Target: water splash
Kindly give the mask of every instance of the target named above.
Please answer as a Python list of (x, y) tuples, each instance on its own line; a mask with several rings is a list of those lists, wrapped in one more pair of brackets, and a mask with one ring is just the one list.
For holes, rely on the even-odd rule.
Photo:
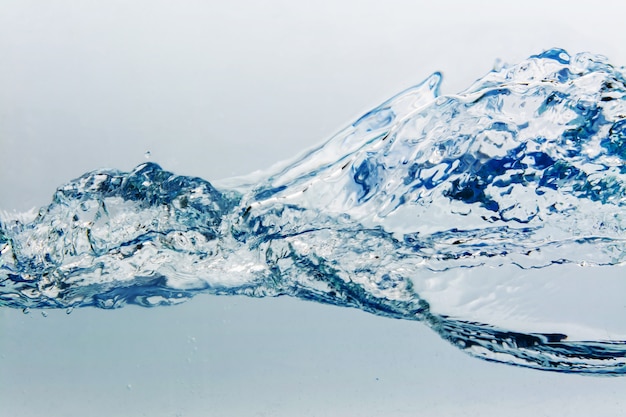
[(436, 73), (421, 84), (398, 95), (374, 109), (316, 149), (265, 174), (222, 182), (217, 188), (202, 179), (175, 175), (147, 162), (130, 172), (104, 170), (91, 172), (57, 189), (51, 204), (32, 215), (3, 216), (0, 225), (0, 305), (19, 309), (84, 307), (115, 308), (131, 303), (149, 307), (180, 303), (199, 293), (269, 296), (288, 295), (319, 302), (354, 307), (382, 316), (422, 321), (460, 348), (483, 359), (548, 370), (601, 374), (626, 374), (625, 228), (626, 178), (626, 90), (624, 70), (611, 66), (604, 58), (589, 54), (570, 55), (554, 48), (514, 66), (500, 66), (458, 95), (439, 96), (440, 74)]

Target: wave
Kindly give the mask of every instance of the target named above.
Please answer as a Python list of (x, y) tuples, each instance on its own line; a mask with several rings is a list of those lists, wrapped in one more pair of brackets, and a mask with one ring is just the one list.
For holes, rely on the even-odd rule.
[(602, 57), (586, 53), (572, 56), (554, 48), (520, 63), (495, 69), (457, 95), (439, 95), (439, 72), (370, 111), (322, 145), (279, 167), (246, 179), (233, 179), (216, 186), (202, 179), (173, 174), (150, 162), (129, 171), (103, 170), (91, 171), (57, 189), (50, 205), (32, 214), (3, 215), (0, 221), (0, 306), (25, 309), (95, 307), (108, 309), (133, 304), (150, 307), (180, 303), (200, 293), (261, 297), (287, 295), (317, 302), (357, 308), (382, 316), (421, 321), (466, 352), (483, 359), (546, 370), (617, 375), (626, 373), (625, 279), (626, 95), (625, 72)]

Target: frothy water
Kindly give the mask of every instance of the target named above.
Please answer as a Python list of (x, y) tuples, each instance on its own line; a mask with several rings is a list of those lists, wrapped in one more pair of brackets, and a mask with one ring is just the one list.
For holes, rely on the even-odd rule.
[(601, 374), (626, 374), (626, 280), (624, 276), (626, 211), (626, 90), (624, 69), (614, 67), (601, 57), (589, 54), (570, 55), (555, 48), (515, 65), (495, 69), (459, 95), (438, 94), (441, 77), (438, 73), (375, 108), (321, 146), (266, 173), (222, 182), (215, 186), (202, 179), (175, 175), (148, 161), (129, 172), (101, 170), (88, 173), (56, 190), (51, 204), (35, 213), (4, 215), (0, 221), (0, 306), (24, 309), (96, 307), (117, 308), (130, 303), (148, 307), (180, 303), (197, 294), (268, 296), (289, 295), (317, 302), (358, 308), (381, 316), (421, 321), (468, 353), (484, 359), (547, 370)]

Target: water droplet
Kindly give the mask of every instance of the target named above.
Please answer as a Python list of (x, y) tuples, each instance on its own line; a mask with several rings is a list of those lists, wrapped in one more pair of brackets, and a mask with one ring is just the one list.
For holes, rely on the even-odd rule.
[(73, 307), (68, 307), (66, 310), (66, 314), (68, 314), (68, 315), (72, 313), (73, 311)]
[(25, 314), (29, 314), (30, 313), (30, 309), (27, 307), (23, 309), (22, 308), (22, 312)]
[(127, 384), (126, 389), (130, 391), (131, 389), (132, 391), (132, 386), (131, 384)]
[(48, 313), (44, 311), (42, 311), (41, 314), (44, 318), (47, 317), (48, 317)]
[(494, 63), (493, 66), (493, 71), (497, 72), (502, 70), (503, 68), (504, 70), (505, 65), (504, 61), (503, 61), (499, 58), (497, 58)]
[(150, 152), (149, 150), (145, 152), (144, 156), (146, 159), (150, 159), (151, 155), (151, 150)]

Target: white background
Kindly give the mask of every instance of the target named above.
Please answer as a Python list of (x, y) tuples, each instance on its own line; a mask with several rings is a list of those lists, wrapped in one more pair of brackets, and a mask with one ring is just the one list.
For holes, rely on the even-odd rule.
[[(503, 2), (335, 1), (300, 2), (296, 1), (20, 1), (0, 0), (0, 210), (21, 211), (47, 204), (55, 188), (86, 171), (106, 167), (127, 170), (145, 161), (145, 152), (165, 169), (213, 180), (265, 168), (323, 140), (372, 107), (437, 70), (444, 71), (443, 93), (457, 92), (490, 70), (497, 58), (513, 63), (553, 46), (607, 55), (615, 65), (626, 65), (624, 7), (615, 2), (527, 1), (511, 5)], [(626, 379), (585, 377), (538, 372), (482, 362), (465, 356), (422, 325), (374, 317), (361, 312), (286, 299), (251, 299), (201, 296), (183, 306), (155, 309), (127, 308), (119, 311), (79, 310), (72, 313), (50, 312), (49, 317), (0, 308), (0, 416), (208, 416), (212, 415), (467, 416), (618, 415), (626, 411)]]

